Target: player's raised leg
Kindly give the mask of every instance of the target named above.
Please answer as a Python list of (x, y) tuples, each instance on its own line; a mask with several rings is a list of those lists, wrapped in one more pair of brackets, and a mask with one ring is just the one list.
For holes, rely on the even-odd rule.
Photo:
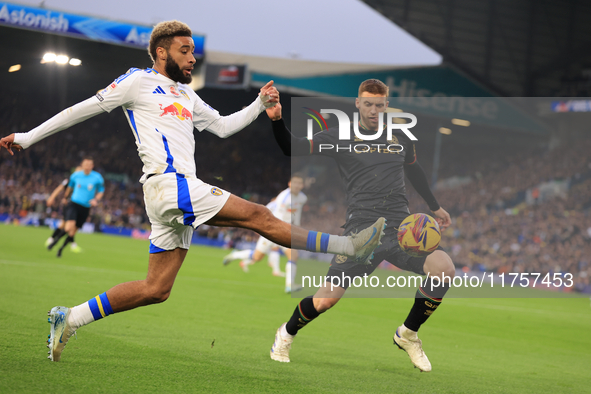
[(65, 221), (62, 220), (59, 226), (55, 229), (50, 237), (46, 240), (45, 245), (48, 250), (51, 250), (64, 235), (66, 235), (65, 226)]
[[(424, 272), (429, 274), (429, 277), (424, 281), (417, 291), (414, 303), (408, 316), (403, 324), (397, 328), (392, 341), (401, 349), (406, 351), (410, 358), (412, 363), (423, 372), (429, 372), (432, 368), (429, 360), (422, 348), (422, 342), (418, 337), (417, 333), (419, 329), (433, 313), (437, 309), (450, 286), (449, 282), (455, 275), (455, 269), (451, 258), (443, 250), (436, 250), (426, 258), (423, 268)], [(440, 279), (432, 282), (432, 277), (437, 277)], [(445, 282), (441, 283), (442, 274), (445, 279)], [(437, 286), (432, 286), (432, 284), (440, 284)]]
[(246, 250), (236, 250), (225, 256), (223, 260), (223, 265), (225, 266), (230, 264), (233, 260), (240, 259), (240, 265), (244, 272), (248, 272), (249, 271), (248, 267), (252, 262), (255, 251), (256, 250), (248, 249)]
[(386, 222), (385, 218), (380, 218), (371, 226), (352, 236), (338, 236), (307, 230), (282, 221), (275, 217), (269, 209), (261, 205), (252, 203), (235, 196), (231, 195), (221, 210), (211, 219), (207, 223), (211, 225), (248, 228), (258, 233), (268, 239), (284, 247), (307, 250), (317, 252), (339, 254), (355, 257), (357, 262), (369, 262), (374, 250), (378, 246), (383, 235)]
[(187, 253), (187, 249), (177, 248), (173, 250), (150, 254), (148, 271), (146, 279), (137, 281), (122, 283), (80, 305), (70, 308), (61, 306), (52, 308), (48, 314), (51, 325), (50, 337), (48, 341), (49, 354), (48, 358), (54, 361), (59, 361), (63, 350), (71, 336), (75, 333), (77, 329), (94, 321), (104, 318), (111, 314), (165, 301), (169, 296), (177, 274)]
[(74, 238), (77, 231), (77, 225), (75, 220), (67, 220), (65, 225), (65, 229), (67, 236), (65, 240), (60, 248), (57, 253), (57, 257), (61, 257), (62, 253), (65, 248), (69, 243), (74, 242)]

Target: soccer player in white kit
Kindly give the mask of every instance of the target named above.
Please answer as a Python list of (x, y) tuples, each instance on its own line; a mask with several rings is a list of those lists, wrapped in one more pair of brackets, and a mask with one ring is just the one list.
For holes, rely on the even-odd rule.
[[(241, 266), (245, 272), (248, 272), (248, 266), (259, 261), (268, 253), (269, 263), (272, 267), (274, 276), (286, 276), (285, 291), (289, 293), (294, 290), (293, 285), (296, 274), (296, 266), (298, 257), (297, 251), (289, 248), (282, 248), (288, 259), (286, 267), (286, 274), (281, 272), (279, 266), (279, 256), (278, 245), (263, 237), (260, 237), (254, 250), (245, 250), (235, 251), (225, 256), (223, 262), (225, 266), (233, 260), (238, 259), (242, 259)], [(284, 190), (270, 203), (267, 206), (277, 218), (294, 225), (299, 226), (301, 222), (301, 216), (303, 208), (307, 201), (307, 197), (302, 191), (304, 184), (303, 176), (299, 174), (293, 174), (288, 184), (288, 188)]]
[(146, 279), (120, 284), (80, 305), (71, 308), (56, 306), (48, 313), (51, 330), (48, 346), (50, 359), (58, 362), (69, 338), (80, 327), (114, 313), (165, 301), (169, 297), (174, 281), (188, 250), (194, 228), (203, 223), (216, 226), (230, 226), (250, 229), (283, 246), (344, 255), (354, 256), (360, 261), (369, 261), (383, 234), (386, 220), (382, 218), (355, 237), (342, 237), (302, 229), (279, 220), (264, 206), (248, 202), (223, 190), (204, 183), (196, 177), (194, 128), (208, 131), (225, 138), (239, 131), (252, 122), (262, 111), (278, 102), (278, 93), (270, 81), (264, 86), (252, 104), (230, 116), (222, 116), (198, 97), (187, 84), (191, 82), (191, 72), (195, 63), (191, 29), (181, 21), (160, 22), (152, 31), (148, 50), (154, 62), (153, 68), (142, 70), (133, 68), (96, 95), (65, 110), (29, 132), (12, 134), (0, 140), (0, 145), (9, 151), (25, 149), (44, 138), (101, 113), (122, 107), (130, 125), (143, 165), (143, 175), (140, 180), (143, 186), (147, 213), (151, 223), (149, 265)]

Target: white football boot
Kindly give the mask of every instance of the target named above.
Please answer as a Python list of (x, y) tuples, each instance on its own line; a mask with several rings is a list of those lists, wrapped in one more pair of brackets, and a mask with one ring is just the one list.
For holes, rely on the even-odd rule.
[(49, 355), (48, 358), (53, 361), (58, 362), (61, 358), (61, 354), (70, 337), (75, 334), (75, 330), (70, 327), (67, 321), (67, 319), (70, 313), (70, 308), (62, 306), (55, 306), (48, 313), (48, 322), (51, 323), (51, 329), (48, 341)]
[(381, 243), (381, 239), (384, 234), (384, 230), (386, 227), (386, 219), (381, 216), (374, 224), (358, 233), (347, 236), (352, 241), (355, 251), (355, 261), (359, 263), (370, 264), (373, 257), (373, 252)]
[(281, 330), (285, 323), (279, 327), (276, 333), (275, 340), (270, 351), (270, 355), (271, 359), (281, 362), (290, 362), (289, 353), (293, 341), (293, 337), (289, 338), (286, 338), (281, 335)]
[(422, 372), (430, 372), (432, 368), (429, 360), (422, 348), (422, 342), (418, 337), (416, 332), (409, 329), (402, 325), (397, 329), (393, 339), (394, 343), (402, 350), (406, 351), (415, 367), (419, 369)]

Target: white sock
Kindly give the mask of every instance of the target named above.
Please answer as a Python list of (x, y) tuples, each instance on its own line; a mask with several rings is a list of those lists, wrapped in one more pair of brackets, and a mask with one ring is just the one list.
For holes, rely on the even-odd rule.
[(281, 336), (285, 338), (293, 338), (296, 336), (289, 334), (286, 330), (286, 324), (283, 324), (281, 328)]
[(277, 251), (270, 251), (269, 255), (268, 256), (268, 260), (272, 268), (273, 272), (274, 273), (278, 273), (281, 271), (280, 268), (280, 253)]
[(297, 268), (296, 264), (290, 261), (288, 261), (286, 265), (286, 287), (291, 287), (295, 280)]
[(344, 255), (351, 256), (355, 256), (355, 250), (351, 240), (348, 237), (344, 236), (330, 235), (327, 248), (328, 253)]
[(68, 322), (73, 329), (75, 330), (96, 320), (94, 318), (89, 305), (88, 302), (82, 304), (71, 308), (70, 314), (68, 317)]
[(410, 329), (403, 324), (402, 326), (404, 331), (405, 331), (405, 336), (408, 338), (412, 339), (416, 339), (418, 336), (417, 337), (417, 332)]

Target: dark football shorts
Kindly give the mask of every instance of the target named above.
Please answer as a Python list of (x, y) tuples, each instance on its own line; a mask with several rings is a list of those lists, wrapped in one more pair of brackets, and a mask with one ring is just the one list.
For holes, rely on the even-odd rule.
[(76, 222), (76, 227), (81, 228), (86, 221), (89, 215), (90, 208), (86, 207), (70, 201), (67, 206), (65, 212), (65, 216), (64, 218), (67, 222), (72, 220)]
[[(391, 264), (405, 271), (409, 271), (421, 275), (425, 275), (423, 268), (425, 261), (427, 257), (413, 257), (407, 254), (400, 248), (397, 237), (397, 227), (391, 226), (389, 222), (381, 241), (382, 245), (378, 246), (374, 252), (374, 256), (369, 265), (357, 263), (351, 258), (341, 255), (335, 255), (331, 261), (331, 265), (328, 271), (326, 280), (346, 289), (348, 288), (355, 277), (361, 277), (372, 274), (381, 262), (385, 260)], [(358, 225), (346, 224), (344, 235), (348, 236), (353, 233), (364, 229), (372, 223), (364, 225), (356, 224)], [(352, 280), (342, 281), (343, 274)], [(444, 250), (440, 246), (436, 250)]]

